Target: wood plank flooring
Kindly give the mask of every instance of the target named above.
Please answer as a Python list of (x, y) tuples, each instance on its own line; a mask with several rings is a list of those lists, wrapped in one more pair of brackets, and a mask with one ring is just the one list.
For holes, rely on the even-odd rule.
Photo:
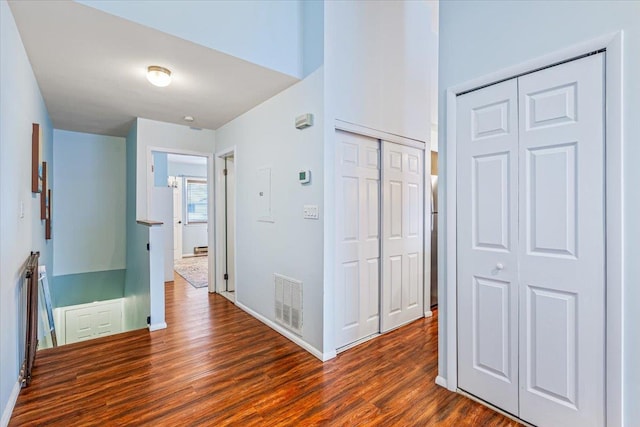
[(98, 425), (173, 426), (193, 425), (238, 426), (344, 426), (367, 425), (394, 426), (515, 426), (519, 424), (466, 398), (434, 385), (437, 368), (437, 316), (421, 320), (342, 353), (336, 358), (324, 364), (277, 333), (237, 308), (222, 296), (208, 293), (206, 288), (195, 289), (176, 274), (176, 281), (166, 285), (166, 312), (168, 329), (151, 333), (140, 330), (38, 352), (31, 386), (21, 391), (9, 426), (49, 425), (72, 426)]

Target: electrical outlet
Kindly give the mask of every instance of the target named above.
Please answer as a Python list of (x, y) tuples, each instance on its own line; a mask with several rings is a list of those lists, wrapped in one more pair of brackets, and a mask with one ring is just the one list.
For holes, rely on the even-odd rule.
[(303, 210), (303, 218), (306, 219), (319, 219), (319, 209), (317, 205), (304, 205)]

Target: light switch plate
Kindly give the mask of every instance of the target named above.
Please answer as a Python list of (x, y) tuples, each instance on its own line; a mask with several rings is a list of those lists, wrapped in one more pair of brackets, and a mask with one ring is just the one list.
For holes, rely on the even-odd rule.
[(319, 219), (319, 209), (317, 205), (304, 205), (303, 210), (303, 218), (306, 219)]

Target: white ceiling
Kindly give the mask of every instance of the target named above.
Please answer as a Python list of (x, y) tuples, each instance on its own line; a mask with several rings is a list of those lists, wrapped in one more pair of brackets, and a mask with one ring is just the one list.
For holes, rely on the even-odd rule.
[[(22, 1), (11, 0), (10, 5), (54, 127), (58, 129), (117, 136), (125, 136), (135, 116), (139, 117), (209, 129), (216, 129), (298, 81), (292, 77), (123, 19), (71, 1)], [(171, 69), (173, 79), (170, 86), (163, 88), (152, 86), (146, 79), (146, 68), (150, 65), (159, 65)], [(187, 123), (182, 119), (186, 114), (195, 117), (194, 123)]]
[(168, 163), (181, 163), (199, 165), (205, 165), (206, 167), (207, 162), (207, 158), (202, 156), (188, 155), (184, 155), (168, 153), (167, 158)]

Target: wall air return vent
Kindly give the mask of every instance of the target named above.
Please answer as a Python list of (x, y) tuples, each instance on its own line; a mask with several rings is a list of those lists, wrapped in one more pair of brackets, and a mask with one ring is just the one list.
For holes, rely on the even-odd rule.
[(302, 335), (303, 314), (302, 307), (302, 282), (279, 274), (274, 274), (275, 290), (275, 316), (277, 322), (298, 335)]

